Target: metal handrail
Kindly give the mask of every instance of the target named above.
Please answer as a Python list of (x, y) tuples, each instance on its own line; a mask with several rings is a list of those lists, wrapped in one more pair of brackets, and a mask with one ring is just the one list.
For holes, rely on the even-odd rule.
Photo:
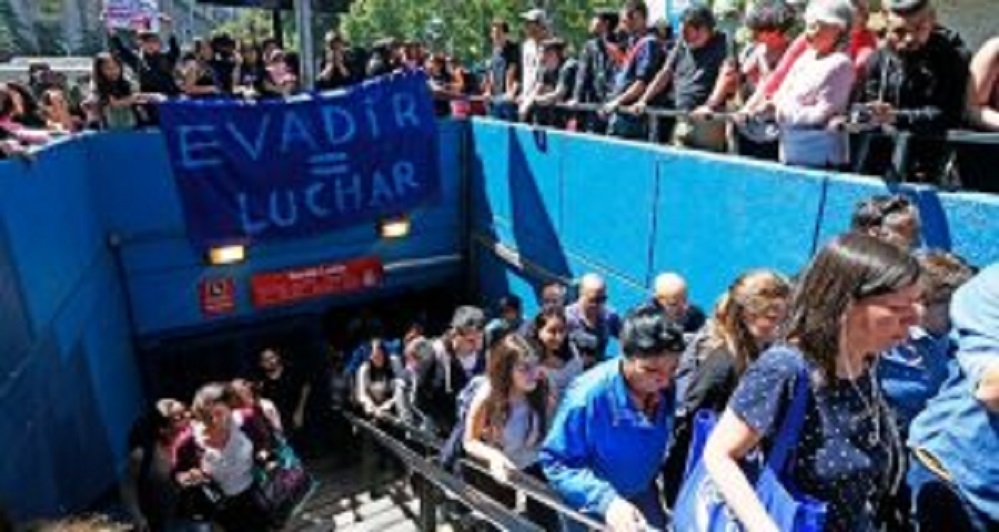
[(463, 467), (469, 467), (484, 475), (488, 476), (504, 486), (522, 492), (528, 497), (584, 525), (590, 530), (595, 530), (603, 532), (611, 531), (605, 524), (577, 510), (570, 508), (547, 486), (531, 476), (515, 470), (509, 472), (509, 479), (498, 479), (494, 477), (487, 467), (472, 459), (464, 458), (461, 461)]
[[(514, 530), (528, 532), (542, 532), (542, 528), (500, 504), (473, 487), (452, 475), (445, 472), (372, 424), (349, 413), (345, 413), (346, 419), (354, 426), (365, 430), (381, 445), (389, 450), (403, 461), (406, 465), (428, 481), (442, 490), (449, 493), (480, 514), (486, 521), (502, 530)], [(420, 503), (425, 506), (428, 502), (424, 500)]]
[[(590, 530), (607, 531), (606, 525), (598, 520), (566, 505), (554, 491), (534, 478), (519, 471), (510, 471), (509, 478), (505, 480), (495, 479), (500, 484), (523, 493), (528, 497), (584, 525)], [(428, 431), (414, 426), (402, 420), (390, 415), (382, 415), (378, 419), (412, 435), (414, 440), (418, 443), (432, 449), (441, 449), (445, 442)], [(493, 477), (491, 472), (481, 464), (473, 460), (465, 458), (461, 460), (462, 465), (469, 467), (487, 476)]]

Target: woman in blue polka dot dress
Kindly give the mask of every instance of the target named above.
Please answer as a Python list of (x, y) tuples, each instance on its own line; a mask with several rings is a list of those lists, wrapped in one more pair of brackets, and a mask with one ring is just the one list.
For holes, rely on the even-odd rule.
[(891, 245), (865, 235), (850, 234), (836, 238), (821, 251), (804, 273), (794, 296), (784, 342), (766, 351), (746, 372), (707, 443), (704, 453), (705, 464), (729, 507), (749, 531), (778, 531), (755, 493), (739, 463), (758, 447), (766, 453), (789, 408), (799, 376), (808, 375), (808, 407), (787, 479), (798, 490), (827, 504), (826, 531), (860, 532), (875, 531), (879, 504), (896, 489), (901, 479), (902, 446), (894, 422), (879, 391), (871, 366), (875, 356), (906, 338), (908, 328), (916, 323), (920, 269), (915, 259)]

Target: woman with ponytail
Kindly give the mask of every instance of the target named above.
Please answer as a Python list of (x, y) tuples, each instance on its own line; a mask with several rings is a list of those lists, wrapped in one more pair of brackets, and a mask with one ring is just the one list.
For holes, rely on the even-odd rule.
[(742, 274), (720, 298), (715, 307), (714, 314), (701, 333), (690, 345), (679, 371), (678, 380), (686, 384), (681, 389), (674, 435), (675, 443), (666, 466), (666, 494), (668, 502), (672, 504), (681, 483), (695, 415), (698, 410), (710, 409), (721, 414), (746, 369), (776, 338), (779, 327), (785, 319), (791, 291), (790, 283), (780, 274), (767, 270), (755, 270)]

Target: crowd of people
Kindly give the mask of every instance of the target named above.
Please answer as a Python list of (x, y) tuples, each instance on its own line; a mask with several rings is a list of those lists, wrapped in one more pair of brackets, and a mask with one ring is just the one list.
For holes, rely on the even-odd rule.
[(278, 351), (267, 349), (260, 354), (256, 379), (236, 378), (228, 382), (210, 382), (200, 387), (189, 404), (173, 398), (160, 398), (136, 423), (130, 435), (128, 468), (121, 485), (121, 500), (135, 530), (205, 532), (213, 530), (213, 524), (232, 531), (266, 531), (279, 529), (311, 489), (311, 480), (305, 472), (296, 449), (304, 422), (304, 410), (312, 387), (302, 374), (287, 369)]
[[(494, 319), (476, 307), (458, 307), (448, 330), (435, 340), (414, 333), (392, 348), (378, 338), (359, 352), (355, 397), (363, 412), (376, 421), (392, 416), (460, 443), (457, 453), (483, 466), (462, 471), (469, 483), (513, 509), (516, 499), (508, 481), (514, 470), (549, 484), (568, 506), (603, 521), (614, 531), (664, 529), (680, 508), (691, 460), (701, 461), (716, 483), (718, 496), (747, 530), (780, 530), (753, 485), (797, 394), (806, 398), (783, 480), (794, 491), (826, 505), (825, 530), (992, 530), (999, 526), (999, 474), (986, 457), (998, 444), (993, 426), (999, 397), (999, 359), (995, 358), (999, 309), (999, 265), (978, 270), (953, 253), (919, 249), (920, 219), (916, 206), (904, 196), (876, 196), (857, 204), (850, 230), (830, 242), (793, 278), (765, 269), (748, 271), (734, 279), (707, 316), (688, 299), (686, 281), (673, 271), (656, 278), (653, 297), (621, 316), (610, 306), (606, 282), (595, 273), (581, 276), (575, 301), (566, 302), (567, 288), (555, 282), (541, 288), (536, 317), (525, 320), (520, 299), (507, 295), (499, 301)], [(547, 530), (573, 529), (544, 505), (528, 503), (525, 516)], [(692, 444), (696, 416), (712, 411), (719, 420), (701, 450)]]
[[(603, 522), (613, 531), (665, 530), (690, 512), (691, 466), (700, 463), (713, 483), (715, 497), (746, 530), (781, 530), (755, 483), (779, 445), (787, 461), (776, 477), (793, 493), (825, 506), (824, 531), (985, 531), (999, 528), (999, 471), (990, 457), (999, 451), (995, 424), (999, 403), (999, 264), (979, 269), (954, 254), (922, 248), (920, 211), (905, 195), (874, 196), (856, 204), (850, 227), (827, 244), (793, 277), (769, 269), (751, 269), (734, 278), (707, 314), (689, 299), (687, 281), (674, 271), (656, 277), (650, 297), (622, 315), (613, 309), (606, 280), (596, 273), (583, 274), (572, 289), (558, 281), (539, 287), (535, 315), (526, 318), (524, 302), (512, 294), (498, 299), (493, 315), (475, 306), (458, 306), (444, 331), (434, 337), (419, 320), (401, 328), (397, 338), (374, 317), (358, 316), (330, 359), (330, 371), (307, 375), (273, 348), (258, 353), (253, 376), (201, 385), (188, 405), (174, 398), (160, 398), (133, 429), (121, 500), (138, 530), (272, 530), (286, 517), (260, 496), (274, 471), (305, 469), (300, 460), (309, 422), (306, 403), (319, 401), (324, 411), (360, 415), (403, 440), (416, 431), (441, 438), (441, 465), (508, 508), (518, 508), (513, 473), (546, 483), (566, 506)], [(355, 460), (358, 452), (387, 457), (386, 448), (358, 445), (345, 415), (335, 437), (322, 439), (323, 451)], [(529, 497), (524, 516), (546, 530), (575, 530), (573, 520)], [(698, 425), (706, 414), (717, 420), (712, 431), (699, 435)], [(322, 397), (312, 393), (320, 373), (331, 380)], [(794, 410), (801, 421), (789, 437), (786, 428)], [(481, 468), (453, 468), (466, 460), (479, 463)]]
[(350, 45), (337, 31), (328, 32), (314, 87), (302, 87), (299, 54), (281, 49), (274, 39), (238, 41), (225, 34), (193, 39), (183, 50), (164, 17), (162, 33), (139, 31), (128, 42), (118, 33), (109, 35), (109, 52), (94, 57), (93, 72), (85, 90), (71, 90), (42, 64), (32, 71), (30, 84), (8, 83), (0, 87), (0, 149), (6, 154), (24, 153), (24, 146), (48, 142), (52, 137), (86, 129), (132, 128), (156, 123), (156, 103), (168, 98), (285, 97), (305, 89), (332, 90), (402, 69), (424, 69), (440, 115), (488, 114), (497, 118), (759, 158), (808, 167), (845, 169), (866, 174), (955, 186), (954, 179), (975, 190), (997, 191), (996, 180), (988, 175), (989, 162), (996, 160), (995, 143), (946, 143), (948, 132), (960, 128), (999, 132), (999, 39), (990, 39), (973, 56), (957, 33), (938, 24), (932, 0), (883, 0), (875, 32), (868, 0), (755, 0), (736, 10), (721, 1), (715, 10), (699, 3), (680, 14), (677, 32), (663, 20), (653, 20), (643, 0), (628, 0), (619, 9), (594, 12), (586, 43), (571, 43), (555, 35), (546, 12), (535, 8), (520, 14), (519, 29), (504, 19), (491, 23), (492, 54), (484, 68), (475, 69), (451, 54), (431, 50), (418, 40), (379, 39), (366, 49)]
[(620, 11), (595, 12), (590, 25), (591, 37), (573, 58), (564, 41), (551, 34), (544, 11), (532, 10), (522, 14), (523, 40), (516, 45), (504, 20), (492, 24), (493, 54), (483, 87), (493, 116), (628, 138), (652, 140), (695, 149), (732, 153), (808, 167), (841, 169), (914, 181), (946, 184), (960, 162), (960, 175), (966, 185), (994, 192), (995, 186), (980, 161), (983, 155), (995, 158), (995, 144), (964, 146), (957, 153), (944, 142), (949, 130), (961, 128), (998, 132), (994, 118), (998, 106), (996, 40), (987, 41), (973, 59), (958, 34), (939, 25), (931, 0), (885, 0), (878, 15), (880, 31), (872, 29), (869, 0), (748, 1), (744, 11), (732, 8), (731, 2), (693, 6), (682, 13), (676, 35), (662, 21), (651, 21), (644, 1), (626, 1)]

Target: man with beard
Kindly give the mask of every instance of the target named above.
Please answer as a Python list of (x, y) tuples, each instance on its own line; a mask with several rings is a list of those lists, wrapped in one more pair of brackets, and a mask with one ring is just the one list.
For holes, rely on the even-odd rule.
[[(938, 25), (935, 10), (930, 0), (890, 0), (886, 4), (887, 35), (881, 47), (871, 58), (859, 99), (863, 104), (862, 109), (874, 124), (892, 126), (902, 133), (897, 142), (901, 143), (893, 152), (891, 139), (883, 135), (869, 134), (863, 139), (858, 169), (866, 174), (883, 175), (894, 170), (900, 177), (919, 182), (939, 182), (948, 153), (942, 138), (948, 129), (958, 126), (962, 119), (968, 75), (969, 55), (960, 37), (955, 33)], [(907, 152), (908, 160), (902, 155)]]

